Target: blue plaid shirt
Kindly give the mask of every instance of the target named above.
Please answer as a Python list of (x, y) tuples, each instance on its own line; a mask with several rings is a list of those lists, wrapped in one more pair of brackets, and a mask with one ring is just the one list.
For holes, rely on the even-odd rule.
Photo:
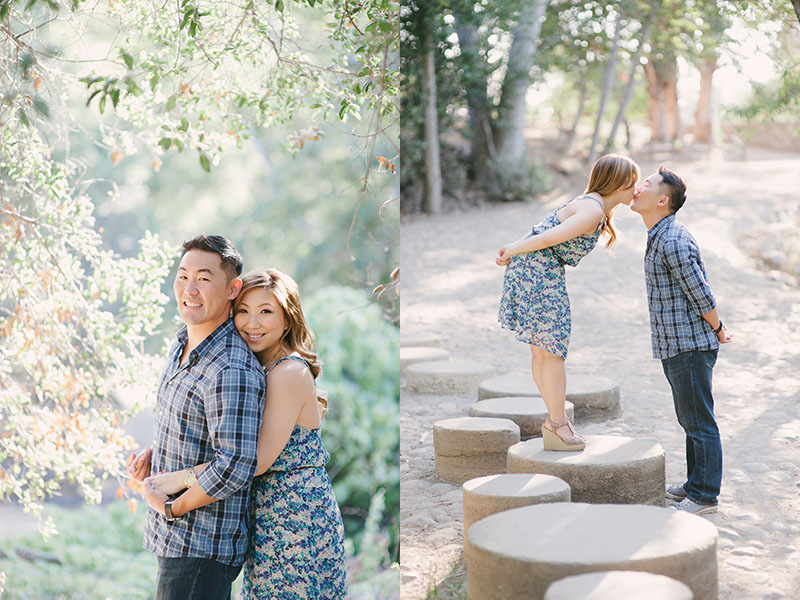
[(229, 319), (191, 351), (183, 366), (178, 363), (187, 339), (186, 327), (181, 330), (172, 346), (159, 383), (151, 472), (180, 470), (206, 462), (210, 463), (198, 476), (199, 485), (206, 494), (219, 500), (206, 506), (192, 510), (171, 524), (157, 511), (149, 509), (146, 518), (144, 548), (161, 557), (201, 557), (236, 566), (244, 562), (249, 540), (249, 493), (257, 465), (257, 446), (265, 392), (264, 371)]
[(653, 358), (666, 359), (685, 351), (714, 349), (719, 347), (719, 342), (711, 327), (701, 316), (715, 308), (716, 303), (707, 280), (705, 268), (699, 248), (693, 237), (682, 225), (678, 224), (673, 214), (664, 218), (648, 231), (648, 240), (644, 264), (650, 319)]

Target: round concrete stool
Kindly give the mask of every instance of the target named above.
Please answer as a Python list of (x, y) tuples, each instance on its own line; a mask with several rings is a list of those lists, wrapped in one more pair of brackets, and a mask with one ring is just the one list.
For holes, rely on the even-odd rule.
[(662, 575), (635, 571), (607, 571), (572, 576), (556, 581), (547, 588), (544, 600), (609, 600), (632, 599), (663, 600), (693, 600), (694, 596), (690, 588), (684, 583)]
[[(576, 415), (583, 419), (613, 416), (619, 412), (620, 407), (619, 388), (618, 384), (608, 378), (591, 375), (579, 375), (567, 374), (566, 400), (573, 403)], [(507, 374), (489, 379), (481, 382), (478, 389), (478, 401), (490, 398), (510, 396), (541, 396), (530, 374), (522, 375)]]
[(510, 420), (485, 418), (461, 417), (435, 422), (433, 429), (433, 434), (435, 461), (435, 474), (441, 479), (460, 484), (476, 477), (506, 472), (506, 456), (508, 448), (519, 441), (519, 427)]
[(450, 353), (446, 350), (440, 348), (419, 346), (400, 347), (400, 363), (401, 371), (405, 371), (406, 368), (412, 364), (421, 362), (446, 361), (450, 360)]
[(423, 394), (474, 394), (480, 382), (494, 373), (494, 368), (482, 362), (466, 361), (435, 361), (433, 362), (422, 362), (411, 365), (405, 371), (407, 385), (410, 391)]
[(433, 334), (421, 333), (406, 333), (400, 332), (400, 348), (412, 346), (417, 347), (442, 347), (442, 338)]
[(619, 436), (587, 435), (585, 450), (577, 452), (544, 451), (542, 438), (533, 439), (513, 445), (508, 451), (507, 473), (540, 473), (553, 475), (562, 479), (570, 485), (573, 502), (665, 505), (665, 451), (656, 441)]
[(465, 536), (471, 524), (492, 514), (519, 507), (548, 502), (569, 502), (571, 498), (569, 485), (561, 479), (552, 476), (539, 474), (496, 474), (472, 479), (464, 483), (462, 487), (463, 523)]
[[(541, 427), (547, 416), (547, 410), (543, 400), (539, 397), (510, 396), (485, 399), (474, 404), (469, 408), (469, 415), (477, 417), (493, 417), (510, 419), (519, 425), (521, 441), (541, 436)], [(573, 404), (567, 400), (565, 405), (568, 418), (573, 422), (574, 414)]]
[(664, 575), (683, 582), (693, 591), (696, 600), (717, 600), (717, 529), (712, 523), (698, 516), (665, 508), (636, 505), (599, 505), (575, 503), (548, 503), (514, 509), (492, 515), (472, 524), (466, 536), (464, 554), (468, 580), (468, 598), (472, 600), (542, 600), (549, 584), (562, 578), (583, 573), (616, 570), (635, 570)]

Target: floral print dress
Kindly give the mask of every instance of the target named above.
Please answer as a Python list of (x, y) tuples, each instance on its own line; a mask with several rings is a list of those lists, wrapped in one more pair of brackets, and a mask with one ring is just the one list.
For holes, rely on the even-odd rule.
[[(571, 329), (571, 314), (566, 285), (564, 264), (574, 266), (595, 247), (602, 229), (602, 223), (594, 233), (584, 234), (551, 247), (520, 255), (513, 256), (505, 271), (504, 288), (499, 311), (498, 320), (502, 327), (514, 331), (518, 340), (544, 349), (561, 358), (566, 359)], [(570, 202), (566, 202), (532, 228), (532, 235), (539, 234), (560, 224), (557, 212)], [(571, 202), (579, 198), (588, 197), (603, 205), (599, 199), (588, 195), (575, 197)]]
[(319, 430), (295, 425), (287, 444), (268, 471), (255, 479), (251, 497), (252, 526), (249, 552), (245, 565), (240, 600), (339, 600), (345, 598), (345, 559), (343, 522), (325, 466), (330, 457), (323, 444)]

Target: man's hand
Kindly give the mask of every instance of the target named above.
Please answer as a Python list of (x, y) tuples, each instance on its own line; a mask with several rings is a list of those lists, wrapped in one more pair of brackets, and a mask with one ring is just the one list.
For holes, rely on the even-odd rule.
[(732, 335), (728, 334), (726, 328), (723, 323), (723, 327), (717, 335), (718, 340), (720, 344), (730, 343), (732, 340)]
[(140, 483), (151, 474), (151, 468), (152, 448), (148, 446), (138, 456), (135, 454), (131, 454), (126, 462), (126, 466), (131, 478)]
[(154, 488), (151, 482), (151, 478), (149, 477), (144, 479), (142, 486), (142, 495), (149, 506), (161, 514), (165, 516), (164, 507), (165, 502), (170, 498), (167, 495)]

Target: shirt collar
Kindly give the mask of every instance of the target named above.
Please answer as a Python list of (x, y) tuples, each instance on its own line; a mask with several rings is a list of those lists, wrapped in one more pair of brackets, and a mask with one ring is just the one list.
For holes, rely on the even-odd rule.
[[(228, 317), (228, 319), (196, 346), (190, 353), (189, 359), (195, 359), (200, 357), (216, 344), (216, 342), (229, 334), (234, 328), (232, 317)], [(182, 348), (187, 343), (188, 339), (187, 327), (185, 326), (175, 335)]]
[(655, 236), (658, 232), (667, 227), (669, 223), (673, 222), (675, 218), (675, 214), (671, 213), (663, 218), (651, 228), (648, 231), (648, 237), (651, 238)]

